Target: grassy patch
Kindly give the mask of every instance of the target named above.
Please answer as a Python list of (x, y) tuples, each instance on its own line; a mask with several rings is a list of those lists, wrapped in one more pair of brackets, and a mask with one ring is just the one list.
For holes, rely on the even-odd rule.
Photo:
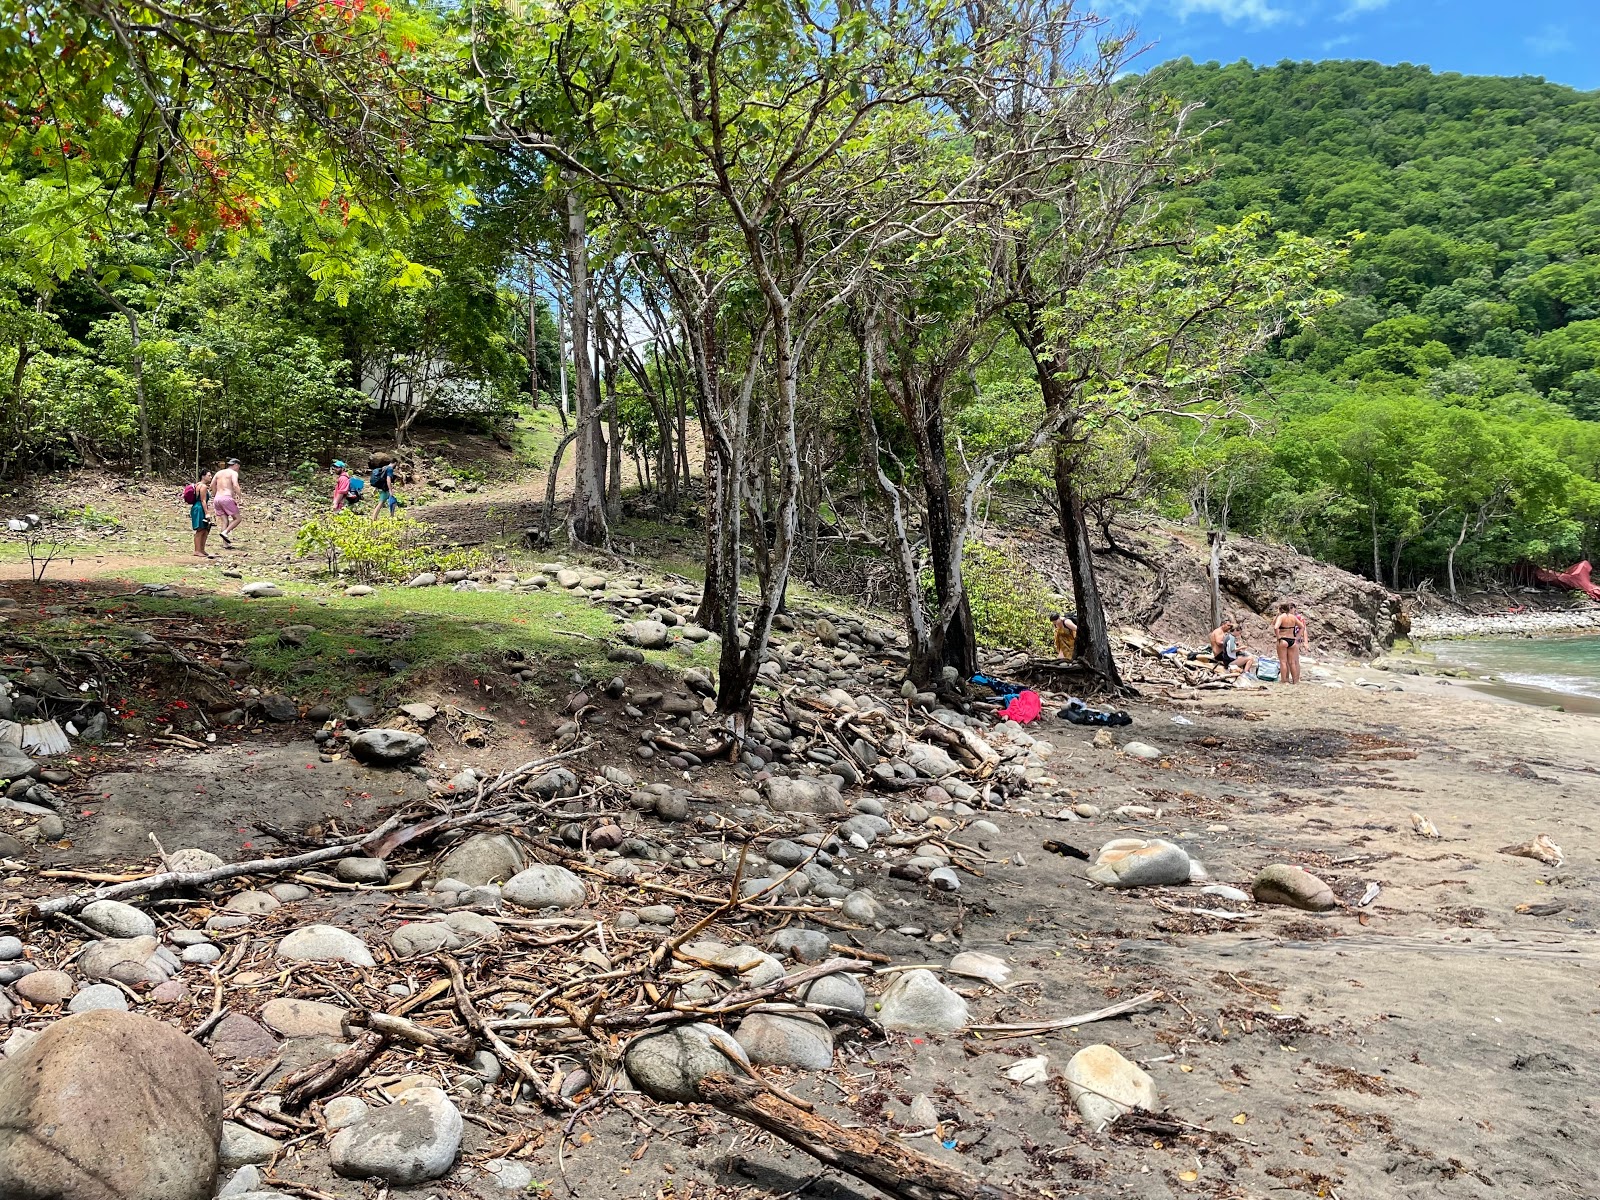
[[(284, 597), (254, 600), (224, 595), (177, 598), (143, 597), (106, 603), (106, 608), (132, 606), (141, 616), (183, 616), (240, 627), (244, 637), (243, 653), (252, 670), (252, 682), (294, 694), (301, 699), (337, 697), (359, 689), (399, 693), (420, 677), (452, 673), (503, 670), (508, 650), (520, 654), (530, 667), (563, 670), (577, 669), (598, 678), (620, 669), (605, 658), (617, 628), (609, 612), (559, 590), (458, 592), (447, 588), (384, 588), (367, 597), (348, 597), (311, 584), (286, 582)], [(714, 670), (717, 656), (712, 644), (699, 644), (691, 650), (646, 651), (646, 660), (676, 674), (691, 666)], [(294, 624), (312, 627), (301, 646), (282, 644), (279, 631)], [(171, 570), (135, 571), (152, 581), (171, 581)], [(389, 667), (394, 659), (407, 664), (396, 672)]]
[(542, 470), (548, 468), (563, 434), (562, 422), (556, 406), (557, 401), (536, 408), (524, 406), (518, 409), (512, 421), (512, 443), (514, 459), (520, 465)]

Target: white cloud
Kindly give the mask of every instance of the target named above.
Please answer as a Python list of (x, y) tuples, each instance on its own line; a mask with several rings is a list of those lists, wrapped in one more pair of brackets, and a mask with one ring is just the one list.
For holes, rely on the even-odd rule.
[(1193, 15), (1206, 14), (1218, 16), (1227, 24), (1248, 23), (1263, 25), (1273, 24), (1289, 16), (1289, 11), (1272, 7), (1268, 0), (1172, 0), (1172, 8), (1180, 18), (1186, 19)]
[(1330, 53), (1348, 45), (1352, 44), (1358, 40), (1354, 34), (1345, 34), (1323, 41), (1321, 47), (1324, 53)]
[(1572, 50), (1574, 45), (1566, 27), (1562, 25), (1548, 24), (1541, 27), (1537, 32), (1526, 37), (1524, 41), (1529, 48), (1541, 54), (1557, 54)]
[(1351, 20), (1361, 15), (1379, 10), (1387, 6), (1390, 0), (1348, 0), (1337, 18), (1342, 21)]

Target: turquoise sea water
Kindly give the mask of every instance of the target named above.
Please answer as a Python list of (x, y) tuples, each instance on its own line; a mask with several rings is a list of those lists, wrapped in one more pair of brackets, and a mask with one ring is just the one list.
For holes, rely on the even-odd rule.
[(1478, 674), (1496, 676), (1507, 683), (1600, 700), (1600, 636), (1590, 635), (1576, 636), (1502, 637), (1437, 641), (1426, 646), (1442, 662), (1466, 668)]

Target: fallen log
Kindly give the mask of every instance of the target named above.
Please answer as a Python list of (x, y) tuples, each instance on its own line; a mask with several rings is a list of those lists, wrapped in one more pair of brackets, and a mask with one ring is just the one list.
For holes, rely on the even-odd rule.
[(239, 876), (280, 874), (350, 855), (360, 848), (379, 840), (400, 824), (398, 817), (392, 817), (370, 833), (355, 843), (327, 847), (286, 858), (266, 858), (231, 864), (202, 871), (157, 873), (119, 884), (77, 892), (32, 904), (26, 911), (40, 917), (70, 914), (97, 900), (117, 900), (159, 891), (202, 886)]
[(440, 1050), (461, 1059), (470, 1058), (478, 1049), (478, 1043), (472, 1038), (433, 1029), (413, 1022), (406, 1018), (374, 1011), (356, 1010), (349, 1015), (348, 1024), (353, 1027), (362, 1027), (372, 1033), (401, 1040), (420, 1047)]
[(363, 1034), (347, 1049), (337, 1056), (315, 1062), (285, 1078), (280, 1089), (284, 1108), (292, 1111), (304, 1107), (310, 1100), (339, 1088), (361, 1073), (384, 1048), (388, 1041), (383, 1035), (370, 1031)]
[(845, 1172), (903, 1200), (1003, 1200), (1014, 1193), (981, 1180), (955, 1166), (903, 1145), (896, 1139), (867, 1128), (848, 1129), (820, 1115), (790, 1103), (752, 1079), (717, 1073), (700, 1080), (697, 1086), (702, 1099), (720, 1111), (754, 1125), (790, 1143), (829, 1167)]

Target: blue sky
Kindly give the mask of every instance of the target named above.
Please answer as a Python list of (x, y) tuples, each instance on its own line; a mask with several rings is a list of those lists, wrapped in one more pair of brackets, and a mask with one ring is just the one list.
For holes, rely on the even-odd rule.
[(1325, 0), (1102, 0), (1093, 7), (1120, 22), (1131, 22), (1154, 47), (1141, 64), (1151, 64), (1186, 55), (1199, 62), (1248, 60), (1268, 64), (1284, 59), (1354, 58), (1425, 64), (1436, 70), (1471, 74), (1536, 75), (1582, 89), (1600, 89), (1600, 0)]

